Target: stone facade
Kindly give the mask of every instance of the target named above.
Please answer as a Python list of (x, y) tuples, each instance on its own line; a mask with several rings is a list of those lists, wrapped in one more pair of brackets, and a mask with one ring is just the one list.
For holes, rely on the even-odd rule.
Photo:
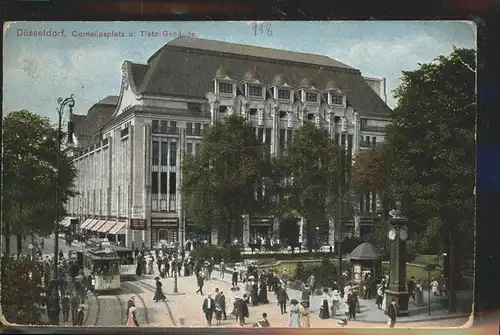
[[(389, 121), (388, 116), (357, 109), (349, 103), (352, 87), (345, 90), (332, 80), (325, 84), (317, 85), (307, 76), (301, 79), (299, 84), (293, 84), (286, 74), (259, 73), (258, 66), (246, 71), (242, 77), (233, 76), (221, 66), (211, 75), (213, 89), (202, 96), (180, 96), (167, 92), (160, 94), (139, 92), (138, 65), (124, 61), (122, 68), (122, 83), (119, 98), (112, 116), (97, 132), (92, 145), (77, 149), (74, 153), (74, 162), (78, 172), (76, 187), (80, 194), (69, 201), (67, 210), (69, 214), (81, 218), (82, 223), (86, 217), (127, 223), (117, 234), (122, 234), (128, 246), (133, 240), (136, 246), (143, 241), (148, 245), (162, 241), (184, 243), (196, 230), (195, 225), (184, 216), (181, 189), (181, 159), (199, 151), (203, 135), (211, 124), (233, 114), (243, 116), (254, 129), (256, 137), (268, 145), (272, 155), (279, 155), (296, 130), (307, 120), (313, 120), (318, 127), (326, 128), (332, 138), (353, 152), (353, 158), (360, 151), (383, 142), (383, 128)], [(255, 222), (248, 218), (242, 237), (246, 245), (259, 232), (267, 231), (279, 235), (280, 220)], [(331, 219), (326, 244), (334, 244), (335, 219)], [(132, 220), (144, 221), (147, 230), (135, 230), (131, 225)], [(366, 197), (370, 203), (377, 203), (378, 199), (372, 195)], [(215, 234), (204, 232), (208, 240)], [(315, 76), (312, 69), (309, 76)], [(274, 79), (265, 81), (262, 77)], [(299, 234), (305, 237), (305, 231)]]

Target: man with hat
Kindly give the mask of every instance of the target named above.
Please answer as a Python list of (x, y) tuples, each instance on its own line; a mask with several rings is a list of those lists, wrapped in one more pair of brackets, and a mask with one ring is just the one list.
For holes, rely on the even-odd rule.
[(211, 326), (212, 319), (215, 308), (215, 302), (213, 298), (212, 300), (211, 293), (209, 293), (207, 297), (204, 301), (203, 304), (202, 309), (205, 315), (206, 321), (207, 319), (208, 326)]

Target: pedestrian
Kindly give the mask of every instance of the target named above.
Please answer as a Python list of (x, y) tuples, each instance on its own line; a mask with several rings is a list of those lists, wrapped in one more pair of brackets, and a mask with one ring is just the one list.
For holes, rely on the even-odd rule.
[(328, 302), (327, 299), (324, 299), (321, 307), (320, 308), (319, 317), (322, 319), (329, 319), (330, 317), (330, 311), (328, 306)]
[(224, 261), (225, 260), (221, 259), (219, 267), (219, 275), (221, 279), (224, 279), (224, 275), (226, 270)]
[(437, 296), (439, 292), (439, 285), (438, 281), (434, 278), (432, 278), (432, 280), (430, 284), (430, 289), (434, 296)]
[(297, 300), (292, 298), (291, 302), (289, 320), (289, 327), (292, 328), (300, 328), (300, 326), (301, 310)]
[(334, 289), (332, 293), (331, 312), (331, 316), (333, 317), (337, 316), (339, 311), (340, 311), (340, 304), (342, 299), (341, 298), (339, 291), (336, 289)]
[(305, 286), (302, 292), (302, 301), (306, 301), (310, 302), (310, 297), (312, 294), (311, 290), (308, 285), (305, 285)]
[(394, 327), (396, 323), (397, 311), (396, 300), (394, 299), (392, 299), (392, 301), (388, 308), (387, 314), (388, 316), (388, 324), (390, 328), (394, 328)]
[(219, 304), (217, 303), (215, 303), (215, 311), (216, 323), (218, 326), (221, 325), (222, 315), (222, 310)]
[(356, 320), (356, 302), (357, 298), (355, 294), (352, 289), (351, 289), (348, 294), (347, 298), (347, 302), (349, 310), (349, 319), (352, 320), (350, 319)]
[(155, 294), (153, 300), (156, 302), (160, 301), (158, 300), (165, 301), (166, 297), (163, 292), (162, 289), (162, 284), (159, 277), (155, 277), (156, 285), (156, 289)]
[(287, 302), (289, 299), (288, 295), (285, 289), (281, 286), (278, 289), (277, 293), (276, 293), (278, 304), (280, 307), (281, 314), (285, 314), (287, 313), (286, 306)]
[(233, 288), (237, 287), (238, 281), (238, 272), (235, 267), (232, 273), (232, 286)]
[(310, 328), (310, 318), (309, 305), (309, 301), (305, 301), (305, 300), (301, 302), (302, 308), (301, 307), (300, 326), (302, 328)]
[(262, 315), (262, 319), (256, 322), (253, 326), (254, 327), (265, 328), (270, 327), (270, 323), (267, 318), (267, 313), (263, 313)]
[(202, 307), (203, 312), (207, 321), (208, 326), (211, 326), (213, 314), (215, 309), (215, 303), (211, 296), (211, 293), (209, 293), (207, 297), (204, 301)]
[(63, 316), (63, 322), (65, 323), (69, 322), (69, 317), (70, 307), (70, 295), (67, 291), (61, 301)]
[(85, 309), (84, 305), (80, 305), (75, 314), (75, 318), (74, 323), (73, 321), (74, 326), (83, 326), (84, 322), (84, 309)]
[(70, 300), (70, 304), (72, 319), (73, 324), (75, 325), (76, 323), (76, 316), (79, 309), (81, 305), (79, 295), (75, 293), (74, 292)]
[(125, 325), (127, 327), (139, 327), (139, 324), (137, 320), (135, 310), (136, 312), (136, 307), (134, 306), (130, 307), (130, 308), (128, 312), (127, 319)]
[(131, 296), (129, 300), (127, 302), (127, 312), (126, 310), (127, 315), (125, 316), (128, 316), (128, 313), (131, 307), (135, 307), (135, 296)]
[(195, 292), (198, 293), (199, 291), (200, 295), (203, 295), (203, 291), (204, 280), (203, 275), (200, 271), (197, 276), (197, 280), (198, 290)]
[(377, 294), (376, 301), (375, 301), (378, 308), (379, 309), (381, 309), (383, 298), (383, 293), (384, 295), (383, 289), (381, 285), (379, 285), (379, 287), (377, 289)]

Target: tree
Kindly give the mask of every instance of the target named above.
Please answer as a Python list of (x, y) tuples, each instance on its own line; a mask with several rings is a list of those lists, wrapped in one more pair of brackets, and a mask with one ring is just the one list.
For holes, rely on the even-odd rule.
[(262, 178), (269, 170), (268, 147), (258, 141), (251, 129), (244, 119), (238, 116), (230, 116), (219, 122), (215, 123), (209, 130), (208, 134), (204, 137), (199, 154), (184, 158), (183, 163), (182, 192), (183, 192), (188, 216), (194, 220), (196, 224), (218, 229), (223, 233), (226, 243), (230, 243), (234, 235), (241, 231), (242, 221), (242, 215), (256, 211), (262, 204), (262, 200), (255, 197), (256, 191), (262, 183)]
[(4, 141), (3, 178), (3, 233), (7, 240), (7, 249), (10, 245), (9, 237), (13, 233), (18, 236), (18, 250), (21, 250), (22, 237), (30, 233), (45, 235), (52, 233), (55, 226), (56, 214), (56, 209), (59, 205), (59, 214), (64, 215), (64, 205), (70, 197), (75, 195), (74, 182), (76, 171), (71, 160), (64, 151), (60, 151), (60, 159), (59, 199), (55, 198), (57, 183), (56, 173), (57, 151), (57, 129), (51, 124), (49, 119), (28, 111), (23, 110), (10, 113), (3, 120)]
[(402, 200), (414, 233), (419, 233), (427, 239), (429, 246), (445, 246), (437, 252), (445, 251), (450, 255), (449, 269), (450, 311), (455, 311), (457, 279), (460, 272), (459, 258), (464, 261), (473, 257), (474, 187), (475, 165), (475, 71), (475, 51), (467, 49), (456, 49), (447, 57), (441, 56), (431, 63), (419, 65), (419, 70), (403, 72), (402, 84), (394, 91), (399, 104), (393, 113), (393, 123), (388, 127), (386, 140), (391, 154), (390, 186), (392, 195)]
[(38, 325), (42, 324), (42, 309), (40, 308), (42, 295), (44, 292), (41, 275), (44, 271), (42, 263), (31, 260), (23, 257), (16, 260), (6, 256), (2, 258), (1, 268), (2, 274), (1, 287), (2, 291), (1, 300), (2, 312), (8, 322), (23, 325)]
[(314, 231), (325, 227), (328, 220), (333, 215), (335, 208), (335, 203), (338, 198), (340, 165), (340, 159), (343, 152), (328, 136), (327, 132), (307, 121), (302, 127), (298, 129), (280, 157), (281, 176), (285, 181), (283, 188), (281, 205), (283, 213), (295, 212), (304, 218), (305, 223), (304, 232), (307, 246), (310, 250), (314, 243), (314, 238), (319, 238)]

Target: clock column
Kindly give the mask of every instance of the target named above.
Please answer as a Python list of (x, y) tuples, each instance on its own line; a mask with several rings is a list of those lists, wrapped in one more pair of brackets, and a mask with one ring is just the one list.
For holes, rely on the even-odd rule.
[(393, 299), (395, 300), (398, 308), (398, 316), (409, 316), (408, 303), (409, 299), (406, 284), (406, 246), (408, 219), (401, 214), (401, 204), (399, 201), (396, 205), (396, 209), (389, 212), (391, 218), (390, 218), (388, 235), (390, 242), (390, 254), (389, 277), (389, 284), (386, 292), (386, 306), (384, 306), (386, 312)]

